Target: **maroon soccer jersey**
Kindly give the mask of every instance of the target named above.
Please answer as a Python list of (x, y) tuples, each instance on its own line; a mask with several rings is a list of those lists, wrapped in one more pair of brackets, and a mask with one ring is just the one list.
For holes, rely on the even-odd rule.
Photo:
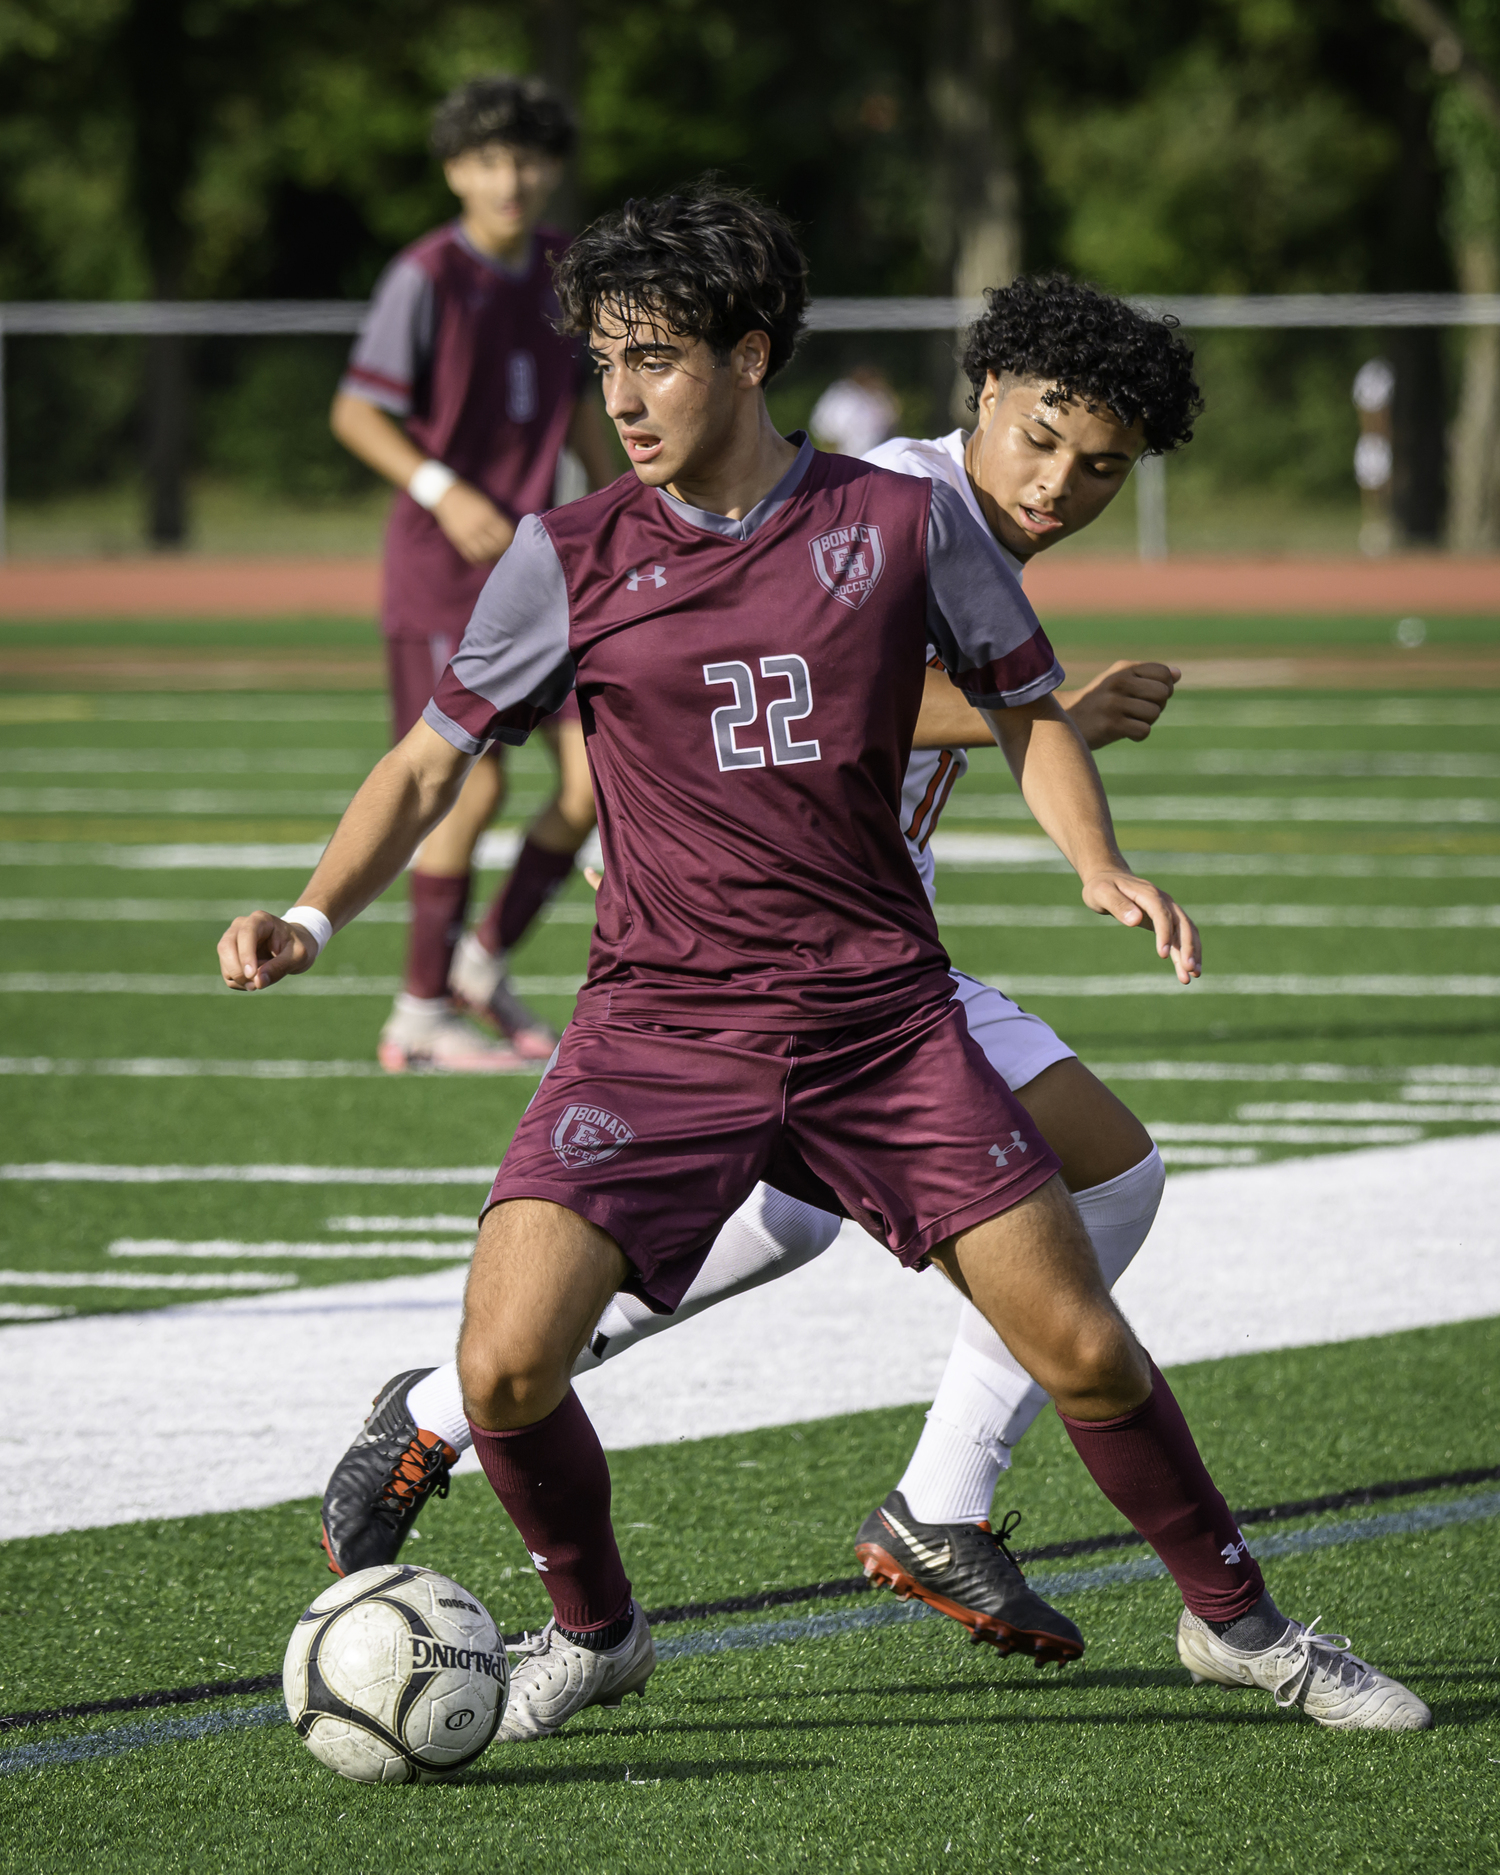
[(901, 786), (922, 694), (928, 641), (974, 701), (994, 709), (1043, 697), (1063, 675), (1018, 584), (950, 488), (817, 452), (804, 442), (788, 475), (742, 522), (691, 508), (631, 477), (525, 525), (494, 573), (424, 720), (470, 753), (492, 738), (517, 742), (576, 682), (597, 796), (606, 875), (580, 1015), (620, 1015), (704, 1027), (811, 1030), (867, 1021), (952, 995), (947, 959), (899, 824)]
[[(418, 447), (482, 491), (513, 519), (550, 507), (557, 467), (584, 369), (580, 345), (555, 331), (557, 309), (547, 257), (566, 246), (566, 237), (553, 229), (534, 232), (527, 266), (518, 272), (478, 252), (455, 223), (434, 231), (399, 254), (378, 284), (369, 316), (353, 349), (342, 388), (398, 416)], [(396, 497), (386, 535), (382, 619), (387, 635), (425, 640), (437, 633), (461, 634), (492, 567), (470, 565), (452, 547), (433, 516), (403, 492)]]

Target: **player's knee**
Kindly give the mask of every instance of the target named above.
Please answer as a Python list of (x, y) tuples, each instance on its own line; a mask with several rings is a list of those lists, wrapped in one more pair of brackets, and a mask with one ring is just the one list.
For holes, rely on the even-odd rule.
[(475, 1423), (494, 1430), (530, 1424), (549, 1413), (567, 1390), (568, 1376), (546, 1349), (522, 1346), (485, 1335), (466, 1321), (458, 1346), (457, 1364), (466, 1415)]
[(1124, 1411), (1146, 1397), (1150, 1389), (1149, 1366), (1146, 1355), (1123, 1319), (1112, 1309), (1091, 1311), (1072, 1326), (1066, 1346), (1058, 1351), (1059, 1374), (1050, 1389), (1060, 1401), (1112, 1403)]

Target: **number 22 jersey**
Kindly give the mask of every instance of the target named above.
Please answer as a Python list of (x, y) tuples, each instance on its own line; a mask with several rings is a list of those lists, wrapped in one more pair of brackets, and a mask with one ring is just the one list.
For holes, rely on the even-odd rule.
[(740, 521), (694, 508), (627, 475), (603, 491), (526, 521), (490, 578), (423, 720), (469, 754), (495, 739), (517, 743), (576, 687), (593, 774), (606, 872), (579, 1017), (627, 1016), (705, 1029), (814, 1030), (864, 1023), (952, 995), (948, 961), (901, 827), (901, 791), (931, 643), (971, 702), (993, 711), (1038, 700), (1063, 681), (1053, 650), (997, 547), (951, 487), (816, 451), (799, 436), (797, 457), (781, 481)]

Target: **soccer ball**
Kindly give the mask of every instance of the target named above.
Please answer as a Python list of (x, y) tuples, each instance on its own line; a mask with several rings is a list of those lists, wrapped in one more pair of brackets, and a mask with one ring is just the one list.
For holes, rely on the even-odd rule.
[(289, 1642), (282, 1672), (288, 1717), (318, 1760), (349, 1779), (370, 1783), (440, 1780), (474, 1761), (492, 1741), (504, 1711), (509, 1678), (507, 1658), (494, 1621), (480, 1603), (458, 1584), (431, 1569), (392, 1563), (349, 1574), (314, 1600), (299, 1620)]

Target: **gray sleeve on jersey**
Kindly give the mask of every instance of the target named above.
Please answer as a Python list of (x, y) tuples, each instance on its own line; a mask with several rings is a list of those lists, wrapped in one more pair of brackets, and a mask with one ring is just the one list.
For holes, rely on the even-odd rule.
[(411, 414), (413, 390), (431, 358), (434, 326), (434, 288), (429, 275), (411, 260), (399, 259), (388, 268), (377, 285), (368, 313), (353, 347), (340, 388), (399, 417)]
[(428, 726), (464, 753), (476, 754), (491, 740), (520, 744), (538, 722), (560, 706), (573, 687), (574, 665), (569, 646), (569, 606), (565, 577), (555, 549), (538, 516), (522, 520), (513, 542), (487, 580), (459, 646), (422, 717)]
[(976, 522), (958, 491), (942, 481), (932, 482), (927, 544), (928, 635), (955, 682), (974, 706), (994, 710), (1036, 702), (1062, 684), (1064, 674), (1030, 604), (988, 530)]

